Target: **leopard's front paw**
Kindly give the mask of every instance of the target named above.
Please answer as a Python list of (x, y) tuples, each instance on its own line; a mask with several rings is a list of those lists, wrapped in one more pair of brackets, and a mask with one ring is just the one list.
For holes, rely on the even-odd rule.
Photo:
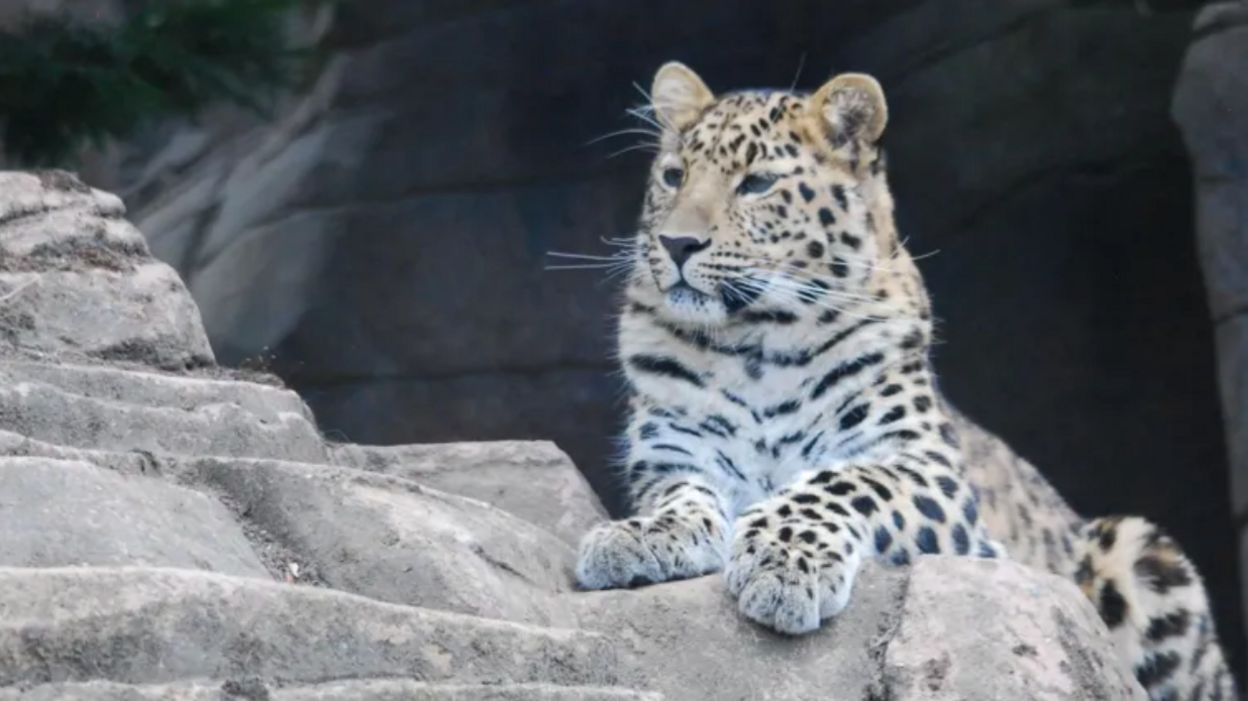
[(780, 525), (774, 532), (739, 524), (730, 559), (725, 572), (726, 583), (731, 594), (737, 598), (740, 613), (749, 619), (782, 633), (797, 635), (817, 630), (822, 621), (840, 613), (848, 603), (861, 556), (858, 550), (846, 540), (829, 538), (829, 534), (800, 526)]
[(707, 529), (702, 520), (684, 520), (669, 514), (655, 518), (637, 518), (599, 524), (582, 539), (576, 570), (577, 583), (584, 589), (609, 589), (656, 583), (705, 575), (722, 570), (724, 559), (723, 527)]

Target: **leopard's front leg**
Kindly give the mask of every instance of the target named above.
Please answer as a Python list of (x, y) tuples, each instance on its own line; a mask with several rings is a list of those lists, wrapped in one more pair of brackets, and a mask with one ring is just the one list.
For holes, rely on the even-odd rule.
[(727, 558), (729, 522), (721, 496), (699, 475), (686, 473), (672, 476), (654, 484), (653, 505), (645, 515), (598, 525), (583, 538), (576, 568), (577, 582), (585, 589), (617, 588), (683, 579), (721, 571)]
[(862, 558), (878, 557), (895, 564), (907, 564), (914, 555), (943, 553), (984, 557), (1004, 557), (1004, 547), (990, 539), (979, 517), (975, 494), (952, 470), (930, 464), (901, 462), (890, 465), (853, 465), (844, 469), (807, 472), (792, 486), (743, 513), (736, 523), (734, 541), (725, 574), (727, 585), (744, 616), (786, 634), (808, 633), (846, 608)]

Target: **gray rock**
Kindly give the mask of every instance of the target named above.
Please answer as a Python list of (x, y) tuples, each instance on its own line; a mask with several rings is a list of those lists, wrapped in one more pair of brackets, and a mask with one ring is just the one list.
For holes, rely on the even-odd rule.
[(116, 451), (145, 450), (153, 452), (324, 460), (325, 451), (309, 410), (292, 391), (263, 385), (115, 369), (111, 367), (0, 360), (0, 428), (38, 440), (73, 447)]
[(329, 445), (333, 463), (403, 477), (440, 490), (482, 500), (542, 527), (574, 546), (593, 525), (608, 517), (597, 497), (566, 454), (550, 442), (528, 441), (499, 441), (393, 446), (382, 447), (340, 443)]
[(542, 628), (384, 603), (336, 591), (184, 570), (143, 568), (25, 569), (0, 568), (0, 686), (107, 680), (132, 684), (163, 684), (200, 678), (228, 680), (279, 679), (291, 682), (398, 677), (466, 684), (541, 683), (581, 686), (621, 686), (636, 680), (629, 661), (605, 635), (587, 631)]
[(117, 197), (88, 188), (68, 174), (55, 171), (41, 174), (0, 173), (0, 300), (0, 340), (11, 346), (52, 352), (71, 351), (105, 359), (135, 360), (163, 367), (182, 368), (212, 363), (213, 356), (196, 307), (181, 279), (169, 265), (152, 259), (141, 235), (121, 217), (125, 210)]
[(1047, 574), (1040, 575), (1014, 562), (960, 561), (946, 558), (924, 558), (911, 570), (906, 595), (895, 615), (894, 626), (873, 652), (882, 662), (879, 697), (919, 701), (996, 701), (1002, 699), (1026, 699), (1038, 701), (1145, 701), (1147, 695), (1116, 657), (1108, 634), (1089, 602), (1072, 581)]
[(159, 466), (153, 455), (141, 451), (115, 452), (72, 448), (36, 440), (11, 431), (0, 430), (0, 456), (48, 458), (57, 461), (63, 461), (87, 463), (115, 473), (131, 475), (142, 475), (158, 469)]
[(1000, 699), (1142, 701), (1146, 698), (1132, 676), (1120, 668), (1107, 632), (1086, 599), (1071, 582), (1012, 563), (925, 556), (906, 570), (867, 564), (856, 585), (850, 607), (816, 634), (794, 639), (767, 632), (741, 619), (717, 576), (636, 590), (585, 594), (575, 599), (585, 628), (617, 632), (638, 656), (654, 687), (668, 698), (689, 698), (690, 687), (701, 689), (697, 697), (723, 701), (750, 701), (761, 698), (796, 701), (822, 697), (909, 700), (996, 701)]
[(43, 684), (22, 690), (0, 690), (0, 701), (238, 701), (239, 697), (226, 693), (220, 684), (196, 684), (148, 685), (140, 686), (96, 681), (81, 683), (61, 683)]
[(663, 701), (664, 697), (658, 694), (630, 690), (586, 687), (562, 687), (546, 684), (458, 685), (429, 684), (403, 680), (383, 680), (385, 681), (341, 682), (289, 690), (280, 690), (273, 695), (273, 701), (352, 701), (359, 699), (370, 701)]
[(402, 479), (333, 467), (291, 463), (204, 458), (179, 467), (186, 479), (209, 486), (228, 496), (234, 508), (296, 553), (301, 567), (310, 568), (318, 579), (333, 588), (386, 601), (512, 621), (560, 626), (575, 625), (565, 606), (556, 603), (552, 595), (570, 590), (574, 551), (552, 535), (483, 502), (439, 492)]
[(144, 565), (205, 570), (235, 575), (268, 578), (268, 573), (251, 549), (243, 531), (219, 502), (199, 492), (147, 478), (117, 474), (86, 463), (42, 458), (0, 457), (0, 563), (0, 567), (43, 567)]
[(282, 687), (270, 691), (268, 686), (253, 680), (217, 684), (133, 685), (98, 682), (41, 685), (22, 692), (0, 690), (0, 701), (20, 700), (25, 701), (238, 701), (242, 699), (249, 701), (664, 701), (660, 694), (610, 688), (570, 687), (541, 684), (510, 684), (488, 685), (436, 684), (407, 680), (352, 680), (305, 686)]
[(868, 566), (856, 582), (853, 603), (836, 619), (814, 634), (791, 639), (756, 626), (740, 616), (718, 575), (637, 589), (579, 594), (572, 601), (585, 628), (611, 632), (622, 640), (647, 672), (652, 688), (670, 699), (696, 698), (719, 701), (753, 701), (760, 698), (788, 701), (822, 698), (870, 699), (881, 669), (871, 651), (895, 623), (896, 611), (905, 599), (907, 578), (904, 571)]

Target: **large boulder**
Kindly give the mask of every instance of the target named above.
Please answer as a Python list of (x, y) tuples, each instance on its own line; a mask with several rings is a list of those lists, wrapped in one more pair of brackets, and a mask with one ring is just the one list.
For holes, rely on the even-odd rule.
[[(5, 393), (0, 408), (0, 658), (0, 699), (95, 701), (271, 699), (423, 699), (429, 701), (590, 701), (876, 699), (1082, 699), (1143, 701), (1139, 687), (1118, 662), (1104, 625), (1073, 583), (1013, 563), (930, 556), (903, 570), (867, 565), (848, 610), (817, 634), (795, 639), (771, 634), (741, 619), (717, 576), (623, 592), (581, 593), (572, 588), (573, 542), (605, 513), (567, 455), (548, 443), (512, 442), (383, 447), (324, 442), (300, 398), (268, 377), (220, 370), (202, 352), (199, 334), (165, 335), (164, 355), (142, 354), (122, 360), (99, 352), (82, 330), (74, 344), (49, 349), (37, 333), (10, 338), (0, 362)], [(112, 201), (62, 174), (33, 177), (0, 171), (0, 212), (17, 197), (51, 202), (68, 190), (90, 201)], [(152, 262), (141, 249), (130, 249), (129, 265), (99, 279), (93, 304), (132, 304), (133, 278)], [(21, 269), (38, 264), (39, 235), (20, 219), (0, 218), (0, 251)], [(49, 218), (49, 243), (120, 220), (116, 208), (84, 209), (71, 226)], [(49, 276), (41, 281), (49, 296), (29, 299), (26, 310), (37, 322), (74, 278)], [(151, 318), (153, 328), (198, 329), (196, 315)], [(195, 310), (184, 288), (167, 289), (162, 305)], [(173, 368), (166, 359), (198, 354), (200, 363)]]

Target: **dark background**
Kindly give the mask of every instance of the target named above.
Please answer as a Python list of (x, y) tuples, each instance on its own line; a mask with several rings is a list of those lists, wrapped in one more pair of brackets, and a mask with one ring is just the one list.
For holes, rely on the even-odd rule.
[[(618, 387), (610, 360), (614, 287), (595, 272), (544, 272), (550, 250), (597, 254), (611, 252), (598, 238), (629, 236), (642, 192), (646, 153), (609, 154), (636, 142), (623, 137), (589, 145), (592, 138), (637, 124), (623, 115), (664, 60), (686, 61), (716, 90), (790, 84), (811, 90), (835, 72), (854, 70), (876, 74), (889, 94), (892, 116), (886, 138), (900, 227), (928, 280), (940, 322), (936, 362), (944, 390), (955, 403), (1037, 465), (1083, 514), (1139, 513), (1163, 524), (1180, 540), (1206, 577), (1232, 663), (1244, 660), (1239, 581), (1209, 315), (1195, 255), (1191, 170), (1168, 107), (1198, 2), (1020, 0), (844, 0), (840, 2), (732, 0), (360, 1), (343, 6), (322, 37), (336, 57), (309, 100), (293, 104), (276, 126), (223, 117), (204, 131), (156, 131), (112, 161), (115, 182), (156, 253), (179, 268), (195, 295), (221, 361), (238, 364), (262, 357), (308, 400), (329, 436), (382, 444), (518, 438), (552, 439), (568, 452), (617, 515), (621, 497), (607, 461), (618, 424)], [(207, 133), (205, 144), (178, 142), (187, 133)]]

